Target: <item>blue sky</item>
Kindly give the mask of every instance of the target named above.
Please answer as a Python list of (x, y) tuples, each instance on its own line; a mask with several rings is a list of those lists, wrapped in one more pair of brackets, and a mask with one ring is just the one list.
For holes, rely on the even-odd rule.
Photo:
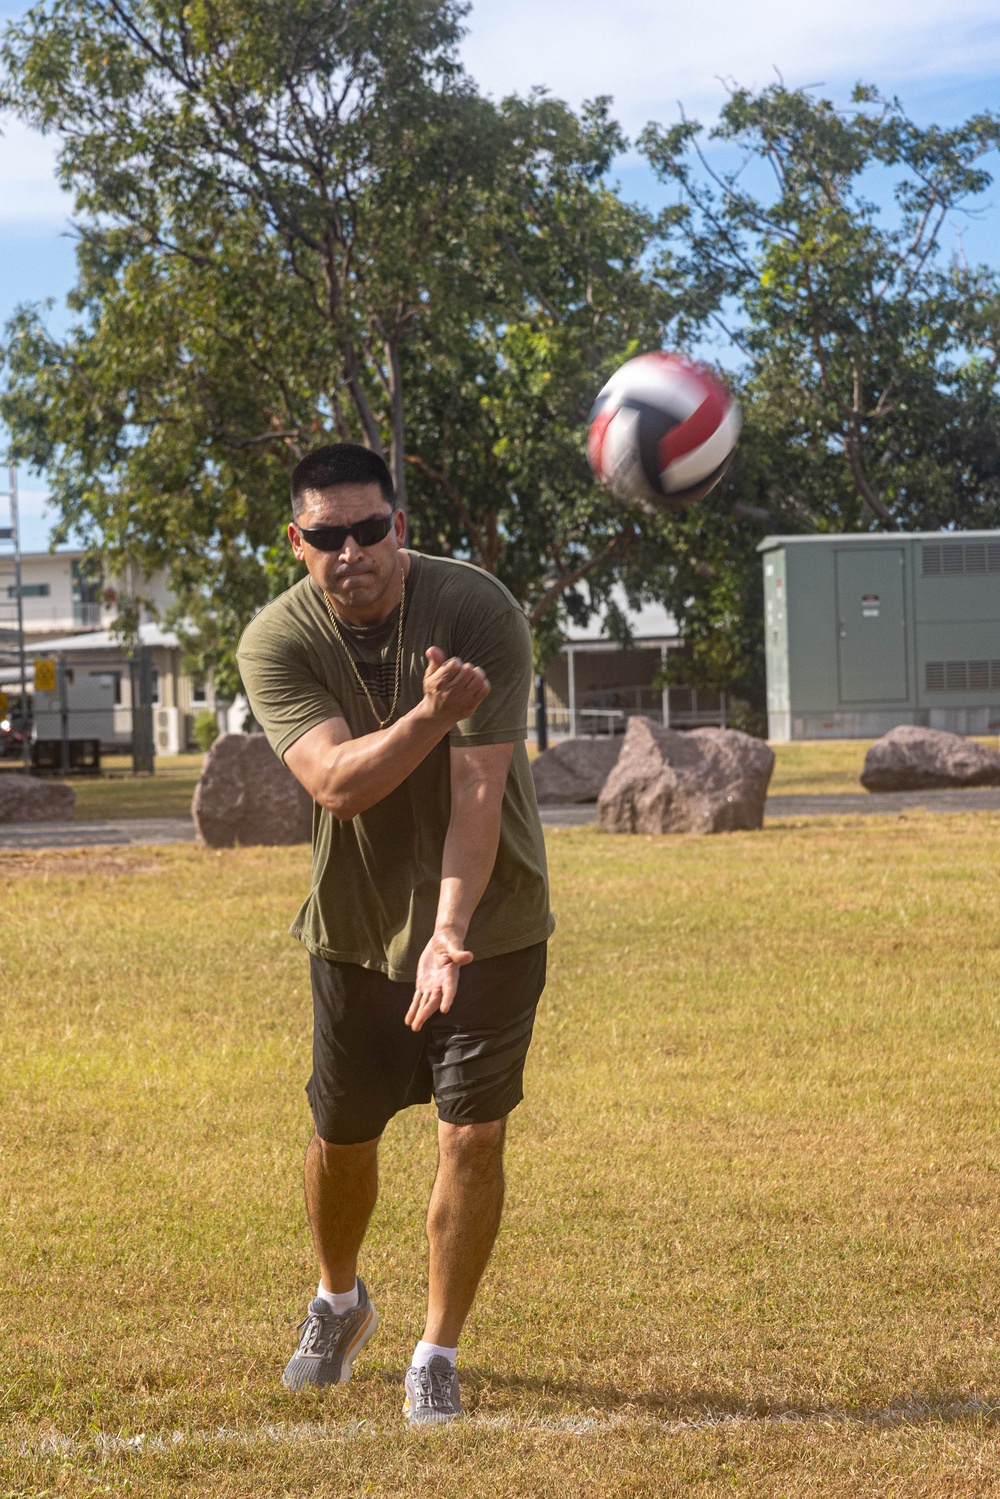
[[(710, 8), (651, 0), (499, 0), (480, 0), (472, 6), (463, 52), (466, 64), (482, 88), (496, 97), (541, 85), (575, 105), (597, 94), (610, 94), (626, 131), (634, 134), (649, 120), (674, 121), (681, 100), (688, 115), (711, 123), (725, 97), (724, 79), (761, 87), (780, 73), (789, 86), (818, 85), (843, 101), (858, 78), (898, 95), (915, 119), (950, 124), (977, 110), (1000, 108), (1000, 11), (995, 0), (761, 0), (715, 0)], [(65, 322), (58, 309), (73, 279), (73, 249), (67, 230), (68, 206), (53, 177), (53, 145), (7, 120), (0, 138), (0, 323), (21, 303), (55, 298), (54, 326)], [(967, 257), (1000, 265), (1000, 183), (961, 230)], [(48, 542), (44, 489), (27, 473), (21, 477), (26, 547), (41, 548)], [(658, 200), (658, 186), (638, 158), (628, 155), (618, 164), (617, 175), (627, 196), (646, 203)], [(0, 18), (17, 16), (26, 6), (0, 0)]]

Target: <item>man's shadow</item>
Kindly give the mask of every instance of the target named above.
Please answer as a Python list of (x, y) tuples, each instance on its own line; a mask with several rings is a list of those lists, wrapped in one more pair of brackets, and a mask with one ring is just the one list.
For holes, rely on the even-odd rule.
[[(627, 1390), (614, 1384), (594, 1384), (584, 1380), (505, 1375), (482, 1365), (461, 1365), (463, 1402), (469, 1412), (521, 1420), (592, 1423), (630, 1415), (685, 1427), (721, 1425), (743, 1421), (764, 1423), (839, 1422), (881, 1428), (932, 1423), (956, 1425), (972, 1421), (1000, 1427), (1000, 1393), (990, 1390), (930, 1388), (900, 1391), (884, 1402), (865, 1404), (813, 1403), (796, 1399), (742, 1398), (730, 1389), (708, 1384), (675, 1384), (648, 1390)], [(494, 1404), (492, 1392), (521, 1397), (514, 1412), (503, 1398)], [(387, 1382), (398, 1383), (398, 1376), (387, 1371), (381, 1377)]]

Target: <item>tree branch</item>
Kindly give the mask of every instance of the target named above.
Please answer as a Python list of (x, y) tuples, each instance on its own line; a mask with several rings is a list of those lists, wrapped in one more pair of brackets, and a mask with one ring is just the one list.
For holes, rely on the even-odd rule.
[(529, 613), (529, 623), (533, 629), (547, 611), (570, 588), (595, 569), (608, 561), (624, 542), (628, 533), (621, 532), (608, 543), (602, 551), (554, 581), (543, 593)]
[(858, 435), (853, 428), (843, 435), (843, 443), (853, 479), (859, 495), (874, 515), (891, 529), (897, 529), (896, 523), (890, 512), (871, 486), (864, 471), (860, 456)]
[(438, 484), (456, 507), (462, 524), (467, 531), (474, 548), (485, 566), (486, 562), (486, 551), (480, 529), (473, 519), (460, 490), (447, 476), (427, 463), (423, 458), (415, 454), (405, 454), (405, 462), (410, 464), (432, 481)]

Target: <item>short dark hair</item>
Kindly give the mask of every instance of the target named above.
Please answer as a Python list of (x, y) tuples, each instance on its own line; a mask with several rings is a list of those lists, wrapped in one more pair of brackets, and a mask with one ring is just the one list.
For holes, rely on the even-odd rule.
[(290, 483), (292, 514), (297, 519), (303, 508), (303, 497), (307, 491), (321, 491), (340, 484), (378, 484), (384, 499), (394, 506), (395, 494), (392, 478), (385, 462), (377, 453), (359, 444), (351, 443), (335, 443), (316, 448), (305, 455), (294, 468)]

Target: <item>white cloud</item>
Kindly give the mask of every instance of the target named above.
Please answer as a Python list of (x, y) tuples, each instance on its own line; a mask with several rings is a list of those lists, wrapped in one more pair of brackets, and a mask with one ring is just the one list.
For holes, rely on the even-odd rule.
[[(860, 78), (905, 94), (906, 85), (995, 79), (1000, 63), (1000, 21), (995, 0), (737, 0), (715, 0), (711, 7), (653, 0), (531, 0), (475, 0), (462, 55), (480, 85), (496, 97), (542, 84), (574, 105), (597, 94), (612, 93), (617, 117), (633, 133), (649, 119), (674, 120), (680, 99), (690, 114), (710, 120), (725, 96), (720, 77), (757, 87), (773, 80), (776, 66), (791, 85), (822, 83), (840, 89)], [(8, 117), (0, 134), (0, 225), (62, 225), (70, 214), (70, 199), (57, 184), (54, 172), (56, 144)], [(0, 13), (15, 14), (19, 7), (0, 4)]]
[(796, 0), (715, 0), (711, 7), (648, 0), (548, 0), (476, 0), (462, 52), (472, 75), (494, 97), (542, 84), (574, 105), (597, 94), (613, 94), (616, 114), (633, 132), (649, 119), (673, 120), (680, 98), (690, 114), (711, 117), (724, 97), (720, 77), (758, 87), (774, 80), (776, 67), (791, 86), (823, 82), (832, 88), (863, 79), (897, 91), (907, 83), (994, 77), (1000, 62), (1000, 23), (995, 0)]
[(7, 118), (0, 127), (0, 223), (8, 225), (62, 225), (70, 214), (71, 204), (69, 196), (60, 189), (55, 176), (56, 143), (52, 137), (44, 137), (15, 120)]

